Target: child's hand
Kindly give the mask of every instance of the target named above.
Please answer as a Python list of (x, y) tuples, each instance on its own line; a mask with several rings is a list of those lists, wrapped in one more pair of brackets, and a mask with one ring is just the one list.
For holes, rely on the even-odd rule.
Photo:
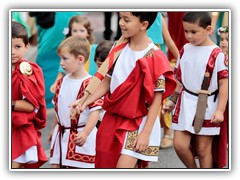
[(216, 111), (213, 115), (211, 119), (211, 123), (222, 123), (224, 119), (223, 113), (220, 111)]
[(173, 101), (169, 100), (168, 100), (163, 104), (162, 108), (162, 112), (163, 114), (168, 113), (169, 113), (174, 109), (175, 105), (175, 103)]
[(80, 103), (80, 99), (74, 101), (67, 107), (71, 108), (70, 113), (70, 117), (71, 119), (74, 118), (83, 111), (85, 111), (83, 110), (87, 107), (86, 106), (85, 104), (81, 105)]
[(76, 134), (74, 141), (75, 144), (79, 146), (83, 146), (86, 141), (87, 137), (87, 134), (83, 131), (79, 132), (77, 133), (79, 134)]
[(146, 134), (143, 132), (141, 132), (136, 138), (133, 144), (134, 147), (136, 152), (142, 152), (146, 150), (149, 146), (149, 141), (150, 135)]
[(48, 138), (48, 144), (50, 144), (52, 139), (52, 135), (54, 130), (54, 127), (50, 132)]

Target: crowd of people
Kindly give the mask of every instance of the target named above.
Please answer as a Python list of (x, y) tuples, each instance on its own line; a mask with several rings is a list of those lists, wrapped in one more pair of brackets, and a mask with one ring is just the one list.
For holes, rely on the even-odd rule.
[[(19, 13), (13, 13), (12, 20), (12, 120), (12, 168), (38, 168), (48, 161), (52, 168), (148, 168), (150, 162), (158, 161), (159, 150), (173, 147), (178, 157), (187, 168), (223, 168), (227, 166), (228, 122), (228, 24), (226, 20), (226, 12), (195, 12), (118, 12), (118, 24), (116, 37), (112, 38), (112, 31), (109, 24), (111, 13), (105, 11), (105, 29), (102, 34), (103, 40), (99, 43), (95, 44), (92, 25), (85, 12), (32, 12), (28, 14), (28, 18), (34, 21), (34, 24), (25, 23), (21, 18)], [(55, 109), (55, 118), (51, 120), (52, 128), (48, 138), (51, 149), (49, 159), (45, 153), (41, 139), (41, 129), (46, 127), (47, 111), (50, 107)], [(24, 59), (25, 55), (37, 35), (37, 44), (38, 48), (36, 62)], [(199, 159), (199, 166), (195, 163)]]

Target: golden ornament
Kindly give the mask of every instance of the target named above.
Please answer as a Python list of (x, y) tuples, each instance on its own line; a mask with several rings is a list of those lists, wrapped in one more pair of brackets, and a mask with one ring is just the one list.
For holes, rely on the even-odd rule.
[(30, 76), (32, 73), (32, 69), (31, 65), (27, 62), (21, 62), (20, 66), (20, 70), (23, 75)]

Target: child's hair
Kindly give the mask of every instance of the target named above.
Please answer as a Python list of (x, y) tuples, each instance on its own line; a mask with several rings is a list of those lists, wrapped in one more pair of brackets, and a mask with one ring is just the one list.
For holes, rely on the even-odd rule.
[(149, 29), (151, 25), (152, 25), (155, 20), (157, 16), (157, 13), (159, 12), (131, 12), (132, 14), (133, 15), (139, 18), (140, 22), (147, 21), (148, 21), (149, 25), (148, 25), (147, 29)]
[(89, 43), (87, 39), (78, 37), (74, 37), (70, 36), (62, 41), (58, 47), (57, 51), (58, 55), (60, 55), (62, 50), (65, 49), (67, 49), (69, 53), (74, 55), (76, 58), (78, 55), (82, 55), (85, 59), (85, 63), (88, 60), (90, 52)]
[(218, 29), (218, 35), (220, 35), (222, 33), (228, 33), (228, 26), (224, 26), (219, 28)]
[(198, 23), (199, 27), (201, 27), (205, 29), (207, 26), (211, 25), (211, 14), (208, 12), (186, 12), (183, 17), (183, 21), (185, 22), (192, 23)]
[(94, 40), (93, 35), (93, 29), (92, 29), (90, 21), (86, 18), (88, 17), (82, 16), (76, 15), (78, 16), (74, 16), (70, 19), (68, 27), (69, 28), (69, 32), (66, 34), (66, 38), (72, 36), (71, 32), (73, 23), (79, 23), (81, 24), (86, 28), (89, 35), (87, 38), (90, 44), (92, 44)]
[(25, 26), (18, 22), (14, 21), (12, 21), (12, 36), (13, 40), (15, 38), (21, 38), (23, 41), (26, 46), (29, 42), (28, 35), (28, 33), (26, 29)]
[(98, 57), (99, 58), (98, 60), (102, 61), (100, 62), (104, 62), (104, 61), (108, 55), (110, 50), (111, 50), (112, 46), (113, 46), (113, 42), (108, 40), (103, 40), (103, 41), (99, 43), (95, 51), (94, 61), (96, 62)]

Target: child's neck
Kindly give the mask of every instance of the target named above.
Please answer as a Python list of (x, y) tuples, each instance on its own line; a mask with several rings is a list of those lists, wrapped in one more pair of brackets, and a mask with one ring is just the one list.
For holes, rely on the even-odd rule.
[(211, 46), (216, 44), (208, 37), (203, 43), (202, 42), (200, 46)]
[(151, 44), (151, 40), (148, 38), (147, 34), (141, 34), (137, 36), (135, 36), (130, 38), (129, 45), (130, 48), (135, 51), (140, 51), (145, 49), (149, 44), (150, 42)]
[(76, 71), (71, 73), (69, 77), (72, 79), (81, 79), (87, 76), (88, 75), (89, 75), (87, 71), (86, 72), (85, 67), (82, 68)]

